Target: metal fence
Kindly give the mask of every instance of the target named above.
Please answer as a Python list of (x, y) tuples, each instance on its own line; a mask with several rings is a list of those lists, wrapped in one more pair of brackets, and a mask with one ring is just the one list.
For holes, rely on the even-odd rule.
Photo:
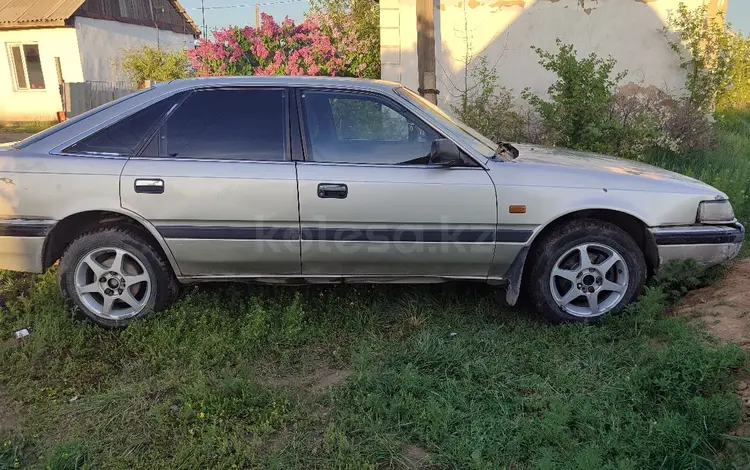
[(63, 83), (63, 101), (65, 114), (68, 118), (76, 116), (101, 105), (131, 93), (138, 89), (137, 84), (130, 82), (121, 81), (115, 82), (91, 81), (87, 82)]

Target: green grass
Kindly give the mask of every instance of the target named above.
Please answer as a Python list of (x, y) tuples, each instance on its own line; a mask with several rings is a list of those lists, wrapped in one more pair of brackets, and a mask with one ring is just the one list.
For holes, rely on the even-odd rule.
[(593, 326), (573, 325), (552, 326), (525, 311), (497, 311), (487, 288), (478, 286), (289, 288), (228, 285), (194, 287), (171, 309), (119, 332), (105, 331), (70, 319), (51, 273), (31, 280), (23, 278), (0, 284), (0, 289), (10, 300), (0, 315), (0, 332), (31, 325), (32, 335), (22, 342), (7, 340), (0, 344), (0, 406), (10, 427), (0, 427), (0, 468), (48, 468), (403, 468), (419, 462), (429, 468), (731, 468), (730, 458), (746, 459), (745, 441), (734, 442), (727, 454), (725, 432), (739, 421), (741, 406), (733, 388), (732, 372), (741, 366), (745, 357), (739, 347), (714, 344), (703, 331), (663, 314), (666, 303), (676, 295), (671, 286), (695, 286), (704, 279), (676, 279), (668, 272), (628, 314)]
[(0, 132), (24, 133), (28, 133), (32, 134), (40, 132), (57, 124), (57, 121), (32, 121), (28, 122), (22, 122), (10, 124), (4, 124), (0, 123)]

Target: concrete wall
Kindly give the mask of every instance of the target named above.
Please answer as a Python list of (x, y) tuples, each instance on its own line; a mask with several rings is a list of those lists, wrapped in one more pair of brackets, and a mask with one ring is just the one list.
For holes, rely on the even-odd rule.
[[(0, 31), (0, 121), (50, 121), (56, 119), (56, 112), (62, 110), (62, 106), (54, 57), (59, 57), (63, 76), (66, 81), (81, 81), (83, 78), (77, 40), (76, 31), (71, 28), (45, 29), (9, 31)], [(15, 90), (7, 45), (10, 43), (38, 44), (45, 86), (45, 90)]]
[[(669, 11), (676, 9), (680, 1), (692, 8), (705, 2), (712, 8), (726, 8), (726, 0), (440, 0), (435, 0), (436, 73), (440, 92), (439, 103), (443, 106), (454, 100), (467, 85), (465, 76), (467, 61), (470, 65), (483, 54), (496, 69), (501, 84), (518, 94), (526, 87), (542, 95), (555, 77), (538, 65), (538, 57), (530, 46), (537, 46), (547, 50), (556, 50), (555, 39), (574, 44), (581, 56), (593, 52), (603, 57), (611, 55), (618, 61), (618, 71), (628, 69), (626, 80), (673, 90), (683, 88), (684, 75), (673, 52), (659, 31), (664, 25)], [(416, 40), (416, 17), (414, 0), (383, 0), (381, 6), (382, 78), (401, 82), (413, 89), (417, 89)], [(468, 87), (474, 83), (469, 76)]]
[(82, 17), (75, 17), (75, 30), (80, 48), (80, 54), (83, 70), (83, 76), (85, 81), (118, 81), (126, 78), (119, 68), (118, 63), (123, 51), (148, 45), (172, 50), (192, 48), (194, 44), (194, 37), (189, 34), (180, 34), (169, 31), (160, 30), (150, 27)]

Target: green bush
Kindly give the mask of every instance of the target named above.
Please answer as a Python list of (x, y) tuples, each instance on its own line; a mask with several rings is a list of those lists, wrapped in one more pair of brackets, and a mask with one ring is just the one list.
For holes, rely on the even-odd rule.
[(523, 141), (528, 139), (525, 133), (525, 123), (521, 116), (515, 109), (515, 103), (510, 91), (498, 85), (498, 79), (495, 69), (490, 67), (486, 56), (478, 58), (478, 64), (470, 69), (469, 74), (475, 83), (471, 87), (467, 84), (465, 89), (461, 90), (458, 103), (450, 105), (452, 112), (467, 124), (495, 141)]
[(147, 46), (141, 48), (124, 51), (121, 60), (121, 67), (123, 71), (131, 81), (141, 85), (147, 80), (158, 82), (189, 77), (191, 71), (187, 55), (184, 50), (172, 51), (155, 48)]
[[(708, 115), (687, 99), (675, 98), (656, 87), (629, 83), (623, 86), (619, 85), (626, 72), (615, 73), (616, 61), (611, 57), (603, 59), (592, 53), (583, 58), (578, 58), (575, 48), (558, 40), (558, 49), (555, 53), (533, 48), (540, 57), (539, 65), (556, 74), (557, 79), (547, 90), (548, 98), (538, 96), (525, 89), (522, 95), (537, 113), (541, 122), (541, 128), (537, 134), (540, 143), (626, 157), (641, 160), (654, 148), (674, 153), (708, 147), (712, 140), (712, 126)], [(526, 136), (534, 136), (530, 131)]]
[(522, 95), (539, 114), (542, 119), (547, 140), (554, 145), (606, 153), (613, 153), (622, 130), (612, 118), (611, 113), (614, 92), (626, 72), (614, 73), (616, 62), (612, 57), (605, 59), (600, 58), (593, 53), (582, 59), (577, 58), (577, 52), (573, 45), (562, 43), (558, 38), (556, 42), (559, 50), (553, 53), (531, 46), (540, 58), (539, 63), (547, 70), (556, 74), (557, 79), (547, 90), (549, 99), (545, 99), (532, 93), (528, 88), (523, 91)]

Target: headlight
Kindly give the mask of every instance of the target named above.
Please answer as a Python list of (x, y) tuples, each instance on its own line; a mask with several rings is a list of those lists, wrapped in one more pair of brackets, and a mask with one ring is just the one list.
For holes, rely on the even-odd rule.
[(697, 220), (700, 223), (707, 223), (711, 224), (716, 223), (723, 223), (735, 221), (735, 215), (731, 203), (727, 200), (715, 200), (713, 201), (702, 201), (699, 205)]

